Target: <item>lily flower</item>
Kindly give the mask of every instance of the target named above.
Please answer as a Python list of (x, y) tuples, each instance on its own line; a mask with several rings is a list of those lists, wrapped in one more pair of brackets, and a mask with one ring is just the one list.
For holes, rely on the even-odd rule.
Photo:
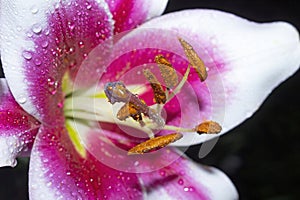
[[(29, 178), (29, 199), (232, 199), (237, 199), (238, 195), (234, 186), (227, 176), (216, 168), (203, 166), (194, 163), (173, 147), (163, 147), (172, 142), (176, 146), (185, 146), (206, 142), (221, 135), (239, 124), (254, 113), (272, 90), (296, 71), (300, 63), (300, 46), (298, 33), (294, 27), (284, 22), (258, 24), (227, 13), (211, 10), (187, 10), (159, 16), (164, 10), (168, 0), (127, 0), (49, 1), (33, 0), (26, 2), (19, 0), (12, 1), (2, 0), (0, 10), (0, 49), (5, 78), (0, 80), (0, 166), (15, 166), (17, 156), (30, 155)], [(159, 72), (157, 65), (164, 61), (154, 61), (161, 58), (176, 71), (178, 82), (171, 84), (165, 74)], [(205, 130), (204, 125), (211, 122), (223, 128), (219, 134), (209, 134), (210, 129)], [(207, 79), (196, 67), (193, 59), (203, 63), (207, 72)], [(125, 118), (120, 111), (124, 103), (133, 108)], [(159, 103), (157, 98), (160, 90), (164, 92), (167, 98)], [(121, 102), (119, 97), (129, 93), (129, 100)], [(198, 134), (195, 129), (199, 124), (203, 126), (198, 132), (207, 134)], [(175, 132), (175, 137), (165, 139)], [(160, 85), (153, 88), (153, 83)], [(162, 149), (154, 150), (157, 146)]]

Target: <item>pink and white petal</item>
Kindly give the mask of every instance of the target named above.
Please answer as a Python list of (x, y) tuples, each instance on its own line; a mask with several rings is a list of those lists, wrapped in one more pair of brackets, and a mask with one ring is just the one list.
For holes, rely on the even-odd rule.
[[(68, 136), (67, 129), (63, 128), (41, 127), (41, 130), (37, 137), (33, 147), (31, 158), (29, 173), (29, 193), (30, 199), (84, 199), (88, 200), (99, 199), (141, 199), (143, 194), (136, 174), (119, 171), (109, 167), (97, 160), (88, 151), (85, 157), (79, 155)], [(103, 152), (102, 157), (104, 158), (108, 156)]]
[[(147, 173), (143, 173), (139, 174), (142, 183), (147, 194), (147, 199), (174, 199), (175, 196), (178, 199), (202, 199), (200, 200), (211, 199), (217, 200), (221, 199), (224, 200), (228, 199), (229, 200), (238, 199), (238, 194), (236, 188), (228, 177), (222, 172), (216, 168), (199, 165), (184, 157), (180, 157), (170, 165), (164, 167), (159, 170)], [(178, 157), (177, 153), (170, 151), (158, 162), (165, 162), (173, 157)]]
[(127, 31), (136, 27), (146, 21), (154, 17), (161, 15), (165, 9), (168, 2), (168, 0), (106, 0), (113, 15), (113, 19), (115, 20), (115, 33), (119, 33), (125, 31)]
[(27, 156), (31, 149), (40, 125), (38, 121), (31, 116), (26, 113), (16, 102), (10, 92), (5, 79), (0, 79), (0, 136), (0, 167), (5, 166), (9, 166), (13, 167), (17, 164), (16, 159), (17, 156)]
[[(106, 124), (105, 126), (101, 125), (101, 129), (88, 131), (85, 138), (88, 140), (88, 151), (97, 157), (104, 164), (120, 171), (129, 172), (135, 172), (139, 178), (140, 182), (142, 185), (145, 199), (231, 199), (238, 199), (238, 194), (234, 186), (228, 177), (222, 172), (212, 167), (200, 166), (187, 158), (183, 157), (182, 152), (175, 153), (174, 149), (168, 148), (164, 148), (158, 151), (140, 155), (132, 155), (128, 156), (126, 149), (130, 148), (133, 143), (127, 142), (127, 139), (132, 137), (125, 136), (123, 139), (116, 141), (111, 140), (110, 133), (117, 132), (122, 134), (122, 130), (115, 125)], [(120, 136), (121, 139), (124, 135)]]
[[(181, 117), (183, 126), (191, 125), (192, 127), (203, 120), (214, 120), (219, 122), (223, 128), (222, 134), (236, 126), (250, 116), (257, 110), (264, 100), (276, 86), (293, 74), (300, 66), (300, 50), (299, 35), (296, 29), (289, 24), (284, 22), (262, 23), (255, 23), (228, 13), (210, 10), (189, 10), (168, 14), (151, 20), (124, 37), (116, 44), (117, 58), (124, 56), (122, 63), (127, 62), (133, 65), (119, 65), (121, 66), (130, 66), (125, 70), (112, 64), (118, 77), (124, 76), (138, 66), (147, 59), (151, 59), (146, 64), (152, 64), (156, 48), (156, 55), (160, 53), (167, 55), (177, 71), (182, 73), (186, 68), (187, 64), (183, 50), (176, 37), (180, 36), (191, 44), (209, 69), (208, 78), (204, 83), (200, 83), (194, 70), (188, 80), (198, 99), (199, 105), (183, 105), (190, 110), (197, 110), (189, 112), (189, 117), (185, 118)], [(199, 136), (189, 133), (175, 144), (180, 145), (189, 145), (204, 142), (219, 135), (203, 135)], [(177, 118), (185, 111), (179, 107), (178, 112), (170, 112)], [(113, 79), (109, 71), (103, 78), (108, 80)], [(136, 72), (134, 79), (139, 79)]]
[[(155, 152), (139, 155), (127, 155), (127, 150), (133, 146), (138, 140), (132, 136), (125, 134), (123, 127), (119, 127), (114, 124), (101, 124), (101, 128), (95, 129), (91, 128), (83, 124), (78, 121), (76, 126), (86, 146), (88, 151), (104, 164), (120, 171), (137, 173), (144, 190), (146, 199), (155, 199), (153, 198), (165, 199), (237, 199), (237, 193), (235, 188), (226, 175), (214, 168), (198, 166), (190, 160), (182, 156), (182, 152), (176, 153), (172, 148), (164, 148)], [(119, 139), (115, 140), (110, 136), (119, 132)]]
[(73, 0), (61, 1), (46, 1), (36, 0), (30, 1), (25, 4), (22, 0), (14, 1), (5, 0), (1, 2), (1, 17), (0, 28), (1, 58), (6, 78), (13, 94), (20, 105), (28, 112), (40, 120), (48, 124), (58, 124), (62, 122), (62, 108), (63, 94), (61, 90), (62, 85), (61, 82), (66, 71), (69, 71), (71, 79), (75, 79), (80, 66), (81, 73), (81, 77), (89, 77), (89, 79), (84, 79), (82, 84), (88, 84), (88, 81), (93, 81), (97, 79), (103, 67), (100, 62), (94, 69), (87, 65), (81, 67), (81, 64), (88, 53), (95, 47), (113, 34), (113, 20), (107, 4), (104, 0), (95, 0), (86, 2)]
[[(78, 121), (73, 123), (85, 144), (89, 153), (93, 154), (100, 162), (112, 168), (120, 171), (136, 173), (140, 180), (146, 193), (146, 199), (152, 199), (160, 197), (160, 199), (185, 199), (237, 199), (238, 196), (235, 188), (226, 175), (214, 168), (198, 166), (190, 160), (182, 156), (182, 152), (176, 152), (170, 148), (165, 148), (157, 151), (142, 155), (127, 155), (127, 150), (132, 147), (137, 140), (130, 136), (124, 135), (124, 129), (113, 124), (102, 124), (98, 129), (92, 128), (91, 124), (87, 125)], [(118, 140), (112, 139), (111, 134), (120, 133)]]

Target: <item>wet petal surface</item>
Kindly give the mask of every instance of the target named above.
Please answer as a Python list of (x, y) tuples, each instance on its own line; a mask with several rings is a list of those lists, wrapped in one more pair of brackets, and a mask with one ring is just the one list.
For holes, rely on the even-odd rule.
[(17, 103), (10, 92), (5, 79), (0, 79), (0, 135), (0, 166), (14, 166), (17, 164), (16, 157), (21, 155), (26, 156), (30, 153), (32, 146), (40, 125), (39, 122), (25, 112)]
[[(91, 200), (96, 199), (141, 199), (143, 194), (138, 180), (136, 174), (119, 171), (108, 166), (102, 163), (89, 153), (86, 154), (86, 158), (79, 155), (68, 136), (66, 129), (62, 128), (42, 127), (42, 131), (37, 138), (32, 151), (29, 174), (29, 193), (31, 199), (87, 199)], [(109, 156), (102, 152), (102, 157), (105, 158)]]
[[(104, 67), (100, 63), (92, 69), (87, 62), (83, 67), (81, 64), (91, 49), (113, 34), (113, 21), (108, 6), (103, 0), (91, 1), (87, 2), (83, 1), (70, 0), (66, 1), (41, 1), (35, 0), (25, 4), (21, 1), (3, 1), (1, 4), (1, 57), (5, 74), (13, 94), (22, 107), (27, 111), (45, 123), (50, 124), (58, 124), (63, 123), (62, 116), (63, 98), (62, 87), (62, 78), (68, 70), (70, 79), (78, 78), (77, 85), (88, 85), (95, 80), (102, 71)], [(80, 77), (77, 76), (80, 69)]]
[(123, 31), (127, 31), (134, 28), (149, 19), (158, 16), (162, 14), (165, 8), (168, 1), (169, 0), (158, 0), (160, 1), (154, 0), (106, 0), (113, 15), (113, 19), (115, 20), (115, 33), (119, 33)]

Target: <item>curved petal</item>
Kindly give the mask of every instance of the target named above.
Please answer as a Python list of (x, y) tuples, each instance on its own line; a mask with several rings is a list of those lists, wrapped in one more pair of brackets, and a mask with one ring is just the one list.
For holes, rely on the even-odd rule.
[[(65, 129), (63, 128), (41, 127), (41, 130), (37, 137), (32, 150), (29, 174), (29, 193), (30, 199), (85, 199), (89, 200), (98, 199), (141, 199), (143, 194), (138, 180), (136, 174), (119, 171), (109, 167), (97, 160), (91, 154), (87, 153), (85, 157), (79, 155), (72, 144)], [(104, 158), (108, 156), (102, 151), (102, 157)]]
[[(129, 172), (135, 172), (139, 178), (145, 193), (145, 199), (204, 199), (227, 199), (229, 200), (238, 199), (238, 194), (234, 186), (228, 177), (220, 171), (212, 167), (200, 166), (182, 155), (182, 151), (177, 153), (171, 148), (164, 148), (155, 152), (139, 155), (133, 155), (127, 156), (127, 151), (138, 139), (127, 135), (119, 135), (119, 140), (115, 140), (110, 137), (116, 132), (124, 134), (125, 129), (109, 124), (105, 125), (101, 124), (101, 128), (88, 131), (86, 135), (82, 135), (85, 141), (85, 144), (89, 152), (93, 154), (100, 161), (104, 164), (120, 171)], [(77, 122), (81, 135), (85, 129)], [(109, 156), (103, 156), (104, 151)], [(132, 141), (127, 141), (129, 137)]]
[[(141, 179), (147, 194), (148, 199), (152, 200), (159, 199), (175, 199), (200, 199), (202, 200), (209, 199), (220, 200), (218, 199), (227, 200), (225, 199), (231, 200), (238, 199), (238, 194), (235, 187), (227, 176), (222, 172), (216, 168), (198, 165), (192, 161), (184, 157), (179, 157), (174, 163), (154, 172), (138, 174)], [(155, 162), (165, 162), (173, 157), (177, 157), (176, 153), (171, 151), (165, 155), (161, 160)]]
[[(183, 156), (181, 151), (177, 153), (171, 148), (164, 148), (155, 152), (139, 155), (127, 155), (127, 150), (132, 147), (137, 140), (130, 136), (126, 136), (120, 135), (117, 141), (110, 137), (116, 132), (124, 134), (122, 127), (118, 127), (110, 124), (105, 125), (101, 124), (101, 129), (87, 131), (85, 136), (83, 135), (87, 149), (91, 153), (100, 161), (104, 164), (120, 171), (129, 172), (136, 172), (145, 193), (145, 199), (220, 199), (227, 199), (229, 200), (238, 199), (238, 194), (234, 186), (228, 177), (220, 171), (211, 167), (199, 166)], [(81, 135), (85, 128), (77, 122)], [(131, 141), (126, 140), (131, 137)], [(105, 152), (105, 156), (101, 155)]]
[(145, 21), (151, 18), (158, 16), (162, 14), (168, 2), (168, 0), (158, 0), (160, 1), (154, 0), (106, 0), (113, 15), (113, 19), (115, 20), (115, 33), (118, 33), (132, 29), (141, 24)]
[[(107, 5), (104, 0), (96, 0), (87, 2), (74, 0), (62, 1), (46, 1), (36, 0), (30, 1), (25, 4), (22, 0), (14, 1), (5, 0), (1, 2), (1, 18), (0, 27), (1, 59), (3, 63), (4, 72), (13, 94), (21, 106), (31, 114), (47, 124), (59, 124), (63, 120), (58, 116), (62, 116), (62, 108), (63, 94), (61, 90), (62, 85), (61, 81), (67, 70), (72, 79), (76, 78), (80, 66), (80, 70), (81, 77), (84, 77), (81, 84), (86, 84), (97, 79), (103, 67), (99, 62), (96, 68), (91, 68), (89, 65), (81, 66), (81, 64), (91, 49), (113, 34), (113, 22), (111, 14)], [(105, 53), (105, 48), (101, 50)]]
[(34, 140), (39, 128), (39, 122), (29, 115), (16, 103), (9, 90), (5, 79), (0, 79), (0, 135), (0, 167), (5, 166), (14, 166), (17, 164), (16, 157), (20, 155), (27, 155), (30, 151), (32, 147)]
[[(183, 50), (178, 41), (178, 36), (183, 38), (191, 44), (207, 66), (208, 70), (208, 79), (204, 82), (200, 82), (196, 72), (192, 69), (187, 84), (192, 90), (183, 89), (177, 98), (178, 102), (171, 102), (165, 106), (170, 124), (191, 128), (204, 120), (213, 120), (219, 122), (223, 128), (222, 134), (234, 127), (249, 117), (256, 111), (267, 96), (276, 86), (290, 76), (298, 69), (300, 62), (300, 46), (298, 33), (294, 27), (284, 22), (264, 23), (260, 24), (249, 21), (227, 13), (210, 10), (189, 10), (170, 14), (149, 21), (121, 39), (115, 46), (115, 59), (111, 64), (103, 78), (103, 82), (119, 79), (128, 84), (146, 80), (140, 70), (146, 67), (153, 68), (154, 58), (157, 54), (164, 54), (171, 62), (179, 73), (183, 74), (187, 67), (188, 63)], [(180, 145), (189, 145), (203, 142), (218, 136), (216, 135), (199, 135), (189, 133), (175, 144)]]

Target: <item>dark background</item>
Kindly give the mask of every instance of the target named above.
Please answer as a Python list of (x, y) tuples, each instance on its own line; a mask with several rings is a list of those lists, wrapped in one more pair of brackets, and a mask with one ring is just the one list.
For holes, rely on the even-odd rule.
[[(197, 162), (215, 166), (226, 172), (235, 184), (239, 192), (241, 199), (258, 199), (281, 200), (300, 199), (300, 130), (300, 103), (300, 97), (299, 93), (300, 89), (300, 71), (294, 75), (294, 76), (284, 83), (280, 85), (264, 103), (258, 112), (251, 118), (224, 136), (221, 137), (211, 153), (203, 159), (198, 158), (199, 145), (190, 147), (186, 153)], [(168, 7), (166, 12), (192, 8), (208, 8), (221, 10), (233, 13), (251, 20), (261, 22), (266, 22), (279, 20), (289, 22), (293, 24), (300, 30), (300, 1), (292, 0), (217, 0), (170, 0)], [(19, 163), (16, 168), (4, 168), (0, 169), (0, 200), (19, 200), (28, 199), (27, 173), (28, 171), (28, 159), (19, 159)], [(216, 191), (218, 187), (216, 184)]]

